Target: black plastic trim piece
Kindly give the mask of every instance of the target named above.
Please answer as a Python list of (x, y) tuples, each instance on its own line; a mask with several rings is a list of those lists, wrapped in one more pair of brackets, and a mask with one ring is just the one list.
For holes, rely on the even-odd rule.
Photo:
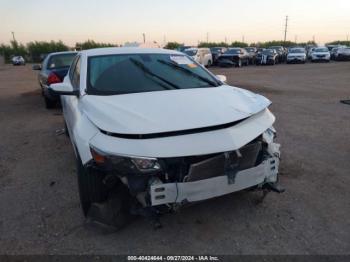
[(163, 132), (159, 133), (141, 134), (128, 134), (114, 133), (106, 131), (100, 129), (101, 132), (106, 135), (120, 138), (131, 139), (150, 139), (167, 137), (176, 136), (186, 135), (198, 133), (208, 132), (227, 128), (234, 126), (240, 123), (249, 118), (250, 117), (248, 117), (236, 121), (224, 124), (213, 126), (197, 128), (184, 130), (176, 131)]

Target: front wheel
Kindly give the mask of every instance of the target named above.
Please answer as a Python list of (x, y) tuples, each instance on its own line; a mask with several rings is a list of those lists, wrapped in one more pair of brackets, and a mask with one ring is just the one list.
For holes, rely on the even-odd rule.
[(78, 183), (80, 200), (82, 209), (85, 216), (87, 215), (92, 203), (97, 202), (101, 202), (107, 199), (107, 190), (104, 184), (103, 185), (103, 180), (104, 176), (102, 172), (98, 172), (97, 170), (89, 169), (85, 168), (82, 163), (79, 157), (77, 160), (77, 167)]
[(56, 103), (56, 102), (48, 98), (44, 95), (45, 106), (47, 109), (51, 109), (55, 107)]

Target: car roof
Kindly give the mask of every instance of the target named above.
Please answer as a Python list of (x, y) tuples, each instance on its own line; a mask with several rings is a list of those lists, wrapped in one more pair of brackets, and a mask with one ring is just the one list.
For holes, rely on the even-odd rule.
[(58, 55), (67, 54), (76, 54), (79, 52), (75, 51), (62, 51), (64, 52), (59, 52), (49, 53), (48, 56)]
[(128, 47), (115, 47), (113, 48), (99, 48), (86, 50), (79, 52), (82, 54), (88, 56), (98, 56), (109, 55), (128, 54), (177, 54), (182, 55), (184, 54), (178, 51), (165, 49), (155, 48), (148, 48)]

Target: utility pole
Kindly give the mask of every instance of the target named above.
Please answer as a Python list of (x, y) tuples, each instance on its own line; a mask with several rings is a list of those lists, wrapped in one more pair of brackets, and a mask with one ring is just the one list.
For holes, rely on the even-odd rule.
[(144, 32), (143, 34), (143, 43), (147, 42), (146, 41), (146, 36)]
[(242, 43), (246, 42), (245, 41), (245, 37), (246, 36), (242, 35)]
[(11, 34), (12, 32), (13, 41), (16, 42), (15, 35), (15, 34), (12, 30)]
[(206, 37), (207, 41), (205, 42), (209, 43), (209, 32), (207, 32)]
[(285, 43), (287, 38), (288, 24), (288, 19), (289, 19), (287, 14), (285, 21), (285, 25), (284, 36), (284, 41)]

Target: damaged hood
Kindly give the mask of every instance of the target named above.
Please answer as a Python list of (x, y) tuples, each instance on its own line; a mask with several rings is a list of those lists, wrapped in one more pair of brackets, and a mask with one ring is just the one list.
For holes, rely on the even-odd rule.
[(82, 99), (82, 109), (88, 118), (100, 129), (108, 132), (122, 134), (147, 134), (168, 132), (215, 126), (242, 120), (260, 112), (269, 106), (272, 103), (264, 97), (246, 90), (225, 85), (220, 87), (206, 88), (186, 89), (154, 92), (138, 93), (121, 95), (105, 96), (86, 95)]

